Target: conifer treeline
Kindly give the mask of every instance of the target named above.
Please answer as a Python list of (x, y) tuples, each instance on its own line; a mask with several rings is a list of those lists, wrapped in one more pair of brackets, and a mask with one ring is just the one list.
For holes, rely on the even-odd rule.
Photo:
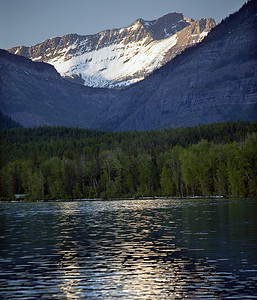
[(257, 197), (257, 123), (238, 122), (236, 123), (223, 123), (194, 127), (145, 132), (127, 132), (117, 133), (62, 127), (43, 127), (32, 129), (21, 129), (1, 130), (0, 195), (1, 199), (11, 199), (16, 194), (25, 194), (29, 200), (45, 199), (110, 198), (152, 196), (171, 196), (182, 197), (199, 195), (206, 196), (213, 195), (253, 197)]

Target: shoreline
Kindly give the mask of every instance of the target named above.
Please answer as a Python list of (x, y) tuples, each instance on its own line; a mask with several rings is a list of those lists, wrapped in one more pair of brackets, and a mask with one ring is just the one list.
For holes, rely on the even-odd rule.
[(172, 199), (177, 200), (198, 199), (214, 199), (235, 198), (243, 198), (241, 197), (237, 197), (233, 196), (229, 197), (230, 196), (223, 196), (216, 195), (212, 196), (197, 196), (177, 197), (165, 197), (161, 196), (143, 197), (135, 197), (115, 198), (111, 198), (107, 199), (101, 198), (96, 198), (66, 199), (59, 199), (53, 200), (54, 199), (44, 200), (43, 199), (34, 201), (21, 199), (22, 200), (0, 200), (0, 203), (26, 203), (51, 202), (73, 202), (94, 201), (117, 201), (128, 200), (126, 201), (133, 200), (131, 201), (138, 200), (159, 200), (157, 199), (164, 200), (170, 200)]

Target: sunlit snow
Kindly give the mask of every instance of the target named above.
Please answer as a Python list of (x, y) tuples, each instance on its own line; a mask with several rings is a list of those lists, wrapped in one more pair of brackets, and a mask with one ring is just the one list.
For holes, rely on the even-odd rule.
[[(128, 37), (131, 36), (135, 37), (142, 28), (142, 23), (146, 28), (155, 24), (158, 20), (150, 21), (138, 20), (128, 27), (113, 31), (112, 33), (115, 37), (112, 43), (110, 36), (106, 35), (106, 31), (100, 32), (96, 38), (96, 42), (90, 36), (80, 37), (64, 44), (53, 50), (50, 47), (46, 49), (43, 56), (33, 58), (34, 62), (42, 60), (53, 65), (62, 76), (74, 78), (78, 76), (84, 81), (84, 85), (95, 87), (120, 87), (129, 85), (142, 80), (152, 72), (161, 66), (166, 55), (177, 44), (183, 47), (185, 45), (180, 42), (179, 33), (172, 35), (167, 28), (164, 28), (165, 38), (161, 40), (153, 40), (149, 34), (141, 40), (131, 39), (128, 43)], [(204, 38), (209, 32), (204, 31), (199, 35), (191, 35), (192, 37), (197, 36), (199, 38), (193, 39), (193, 43), (198, 42)], [(174, 24), (172, 28), (175, 32), (178, 24)], [(182, 19), (178, 23), (186, 21)]]
[[(111, 81), (119, 82), (130, 76), (143, 71), (143, 74), (135, 79), (118, 84), (116, 85), (127, 85), (143, 79), (145, 74), (149, 73), (161, 66), (161, 62), (165, 54), (168, 50), (176, 45), (178, 36), (174, 35), (169, 38), (159, 41), (151, 41), (149, 44), (145, 45), (146, 39), (124, 45), (123, 42), (106, 47), (93, 51), (82, 53), (78, 53), (74, 56), (68, 54), (69, 50), (77, 47), (76, 42), (70, 46), (61, 50), (59, 53), (61, 55), (48, 61), (48, 63), (52, 64), (61, 75), (73, 77), (75, 74), (81, 76), (85, 83), (83, 84), (90, 86), (104, 86), (109, 85)], [(84, 40), (80, 45), (85, 44)]]
[(200, 39), (202, 39), (208, 35), (208, 32), (207, 31), (203, 31), (200, 35)]

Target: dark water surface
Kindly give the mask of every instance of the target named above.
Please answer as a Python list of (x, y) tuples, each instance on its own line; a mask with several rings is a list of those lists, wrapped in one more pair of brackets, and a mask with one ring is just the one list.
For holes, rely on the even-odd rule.
[(257, 299), (257, 200), (242, 199), (192, 200), (159, 200), (138, 200), (31, 203), (0, 203), (0, 299), (179, 299)]

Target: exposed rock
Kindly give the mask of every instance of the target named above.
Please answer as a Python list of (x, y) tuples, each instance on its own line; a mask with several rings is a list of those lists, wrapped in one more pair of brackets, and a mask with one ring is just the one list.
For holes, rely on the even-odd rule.
[(102, 116), (103, 123), (94, 127), (112, 130), (145, 130), (161, 128), (185, 126), (193, 126), (204, 123), (241, 120), (257, 121), (257, 44), (256, 40), (257, 34), (257, 1), (249, 1), (240, 11), (228, 18), (219, 25), (199, 44), (185, 51), (143, 81), (130, 87), (122, 93), (122, 97), (116, 100)]
[(10, 53), (21, 55), (36, 61), (46, 62), (52, 64), (63, 77), (72, 79), (87, 86), (102, 87), (123, 87), (142, 80), (156, 69), (160, 67), (180, 53), (186, 48), (194, 44), (199, 42), (215, 27), (215, 23), (213, 19), (204, 19), (199, 21), (195, 21), (185, 18), (181, 13), (170, 13), (156, 20), (150, 21), (146, 21), (142, 19), (137, 20), (127, 27), (120, 29), (105, 30), (97, 34), (84, 36), (73, 34), (69, 34), (62, 37), (52, 38), (34, 46), (29, 47), (21, 46), (9, 49)]
[[(188, 126), (195, 126), (199, 124), (226, 121), (244, 120), (249, 121), (257, 121), (257, 24), (257, 1), (253, 0), (247, 3), (236, 13), (214, 28), (208, 36), (201, 42), (186, 50), (142, 81), (135, 84), (123, 90), (95, 89), (72, 83), (62, 78), (53, 67), (44, 63), (37, 63), (23, 57), (11, 54), (4, 50), (0, 51), (0, 99), (1, 111), (26, 126), (51, 125), (62, 125), (94, 128), (108, 130), (144, 130), (173, 127)], [(190, 25), (181, 30), (179, 34), (183, 35), (183, 31), (201, 32), (201, 23), (207, 21), (200, 21), (198, 25)]]

